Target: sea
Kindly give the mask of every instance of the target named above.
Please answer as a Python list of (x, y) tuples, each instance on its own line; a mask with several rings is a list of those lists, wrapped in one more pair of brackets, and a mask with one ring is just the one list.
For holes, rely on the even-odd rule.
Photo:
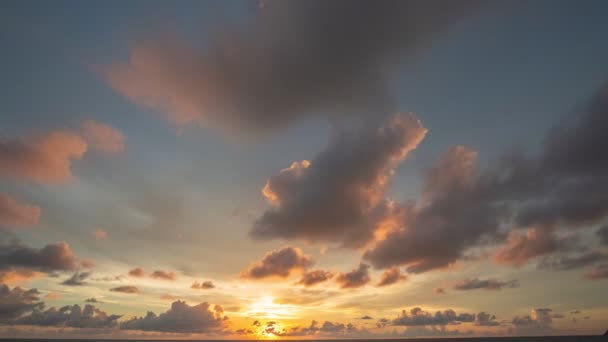
[[(593, 336), (549, 336), (527, 337), (474, 337), (462, 338), (458, 337), (448, 338), (414, 338), (392, 339), (343, 339), (321, 340), (286, 340), (292, 342), (331, 342), (342, 341), (365, 342), (402, 342), (406, 340), (409, 342), (497, 342), (575, 342), (579, 341), (584, 342), (608, 342), (608, 336), (595, 335)], [(7, 342), (11, 341), (18, 342), (32, 342), (55, 341), (84, 342), (121, 342), (134, 341), (143, 342), (147, 341), (152, 342), (176, 342), (185, 340), (130, 340), (108, 339), (6, 339), (0, 337), (0, 342)], [(237, 342), (250, 341), (252, 340), (199, 340), (202, 342)], [(190, 341), (197, 341), (195, 340), (187, 340)]]

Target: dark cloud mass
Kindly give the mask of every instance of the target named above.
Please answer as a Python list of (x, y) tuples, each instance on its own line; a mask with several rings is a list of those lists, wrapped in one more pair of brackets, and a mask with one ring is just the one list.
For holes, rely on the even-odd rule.
[(592, 250), (576, 255), (561, 255), (549, 257), (543, 260), (539, 265), (542, 268), (556, 270), (570, 270), (584, 267), (608, 261), (608, 252), (597, 250)]
[(227, 317), (223, 316), (223, 310), (217, 304), (213, 307), (207, 303), (202, 303), (197, 305), (191, 306), (182, 301), (174, 301), (169, 310), (157, 316), (157, 315), (149, 311), (145, 317), (135, 317), (120, 324), (121, 329), (130, 330), (156, 331), (163, 332), (200, 333), (204, 333), (214, 331), (222, 328)]
[(483, 289), (490, 290), (500, 290), (504, 288), (512, 288), (519, 287), (519, 283), (517, 280), (505, 281), (499, 281), (495, 279), (487, 279), (469, 278), (455, 284), (453, 287), (456, 290), (464, 291), (469, 290)]
[(263, 190), (263, 194), (271, 205), (256, 221), (250, 235), (257, 239), (299, 239), (311, 242), (333, 242), (352, 247), (361, 246), (372, 238), (376, 227), (390, 209), (390, 205), (384, 197), (386, 186), (395, 168), (418, 144), (425, 136), (426, 130), (412, 114), (396, 114), (380, 128), (364, 129), (357, 132), (343, 132), (334, 136), (325, 150), (320, 153), (311, 161), (294, 162), (289, 168), (284, 169), (269, 179)]
[(48, 244), (40, 249), (36, 248), (28, 247), (17, 242), (0, 245), (0, 271), (5, 271), (15, 269), (20, 269), (33, 270), (43, 272), (66, 271), (74, 270), (78, 267), (80, 263), (66, 242), (61, 242), (54, 244)]
[(326, 281), (333, 277), (333, 273), (328, 271), (320, 270), (313, 270), (303, 274), (302, 277), (296, 284), (303, 285), (307, 287), (313, 286)]
[(371, 281), (369, 270), (370, 266), (361, 262), (358, 268), (346, 273), (341, 273), (337, 275), (336, 281), (340, 286), (342, 288), (357, 288), (363, 286)]
[(288, 247), (284, 247), (284, 248), (267, 253), (261, 261), (251, 264), (247, 269), (243, 271), (241, 275), (246, 278), (257, 279), (276, 276), (284, 278), (289, 276), (293, 270), (303, 270), (312, 265), (313, 263), (312, 259), (306, 255), (298, 248)]
[(86, 304), (83, 309), (78, 305), (65, 306), (58, 309), (54, 307), (44, 310), (35, 310), (28, 315), (20, 318), (13, 323), (15, 324), (45, 326), (60, 326), (80, 328), (107, 328), (117, 326), (117, 322), (121, 315), (110, 315), (90, 304)]
[(35, 309), (41, 309), (44, 304), (38, 300), (40, 293), (35, 289), (26, 290), (19, 287), (15, 287), (11, 290), (6, 284), (0, 284), (0, 323), (9, 323), (23, 315)]
[(222, 37), (210, 37), (211, 42), (204, 52), (176, 37), (152, 39), (133, 48), (128, 63), (116, 63), (106, 68), (104, 72), (112, 87), (139, 105), (160, 111), (172, 122), (179, 125), (194, 123), (226, 129), (268, 130), (284, 126), (308, 114), (317, 113), (331, 114), (377, 111), (385, 112), (390, 104), (389, 84), (394, 66), (405, 62), (475, 7), (477, 1), (464, 0), (456, 3), (433, 0), (382, 1), (376, 2), (357, 0), (356, 1), (265, 1), (257, 17), (252, 19), (246, 27), (221, 29)]

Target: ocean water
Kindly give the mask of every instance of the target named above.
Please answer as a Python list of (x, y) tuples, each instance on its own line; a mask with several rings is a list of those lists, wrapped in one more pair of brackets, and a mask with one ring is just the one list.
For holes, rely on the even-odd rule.
[[(608, 342), (608, 336), (541, 336), (537, 337), (490, 337), (460, 338), (456, 337), (452, 338), (414, 338), (392, 339), (344, 339), (322, 340), (287, 340), (293, 342), (305, 342), (316, 341), (323, 342), (342, 341), (365, 342), (402, 342), (406, 340), (409, 342), (469, 342), (509, 342), (575, 342), (579, 341), (586, 342)], [(109, 342), (132, 341), (166, 342), (185, 341), (183, 340), (129, 340), (107, 339), (8, 339), (0, 337), (0, 341), (5, 342), (11, 341), (20, 342), (25, 342), (29, 341), (33, 342), (52, 341), (87, 342)], [(232, 342), (229, 340), (199, 340), (206, 342)], [(234, 340), (234, 342), (245, 341), (243, 340)]]

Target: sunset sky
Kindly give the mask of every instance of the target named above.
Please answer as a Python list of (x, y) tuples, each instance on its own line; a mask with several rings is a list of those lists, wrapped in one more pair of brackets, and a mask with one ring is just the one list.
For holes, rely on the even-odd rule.
[(608, 48), (608, 2), (601, 0), (470, 1), (341, 1), (163, 1), (0, 1), (0, 337), (263, 339), (382, 338), (451, 336), (599, 334), (608, 329)]

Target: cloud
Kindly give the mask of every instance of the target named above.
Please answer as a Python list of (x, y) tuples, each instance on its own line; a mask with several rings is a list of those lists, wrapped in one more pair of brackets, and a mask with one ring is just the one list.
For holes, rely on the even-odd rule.
[(517, 334), (528, 334), (532, 335), (543, 334), (553, 331), (552, 324), (551, 309), (544, 308), (532, 309), (530, 315), (521, 317), (517, 316), (512, 319), (512, 324)]
[(163, 280), (168, 280), (172, 281), (176, 280), (177, 276), (174, 272), (168, 272), (160, 270), (157, 270), (150, 274), (150, 276), (151, 278)]
[(204, 290), (216, 288), (212, 281), (205, 281), (201, 282), (195, 281), (191, 286), (192, 289), (202, 289)]
[(391, 325), (404, 326), (414, 326), (437, 325), (444, 325), (461, 322), (471, 322), (475, 321), (475, 314), (464, 313), (458, 314), (453, 310), (449, 309), (442, 311), (438, 311), (434, 314), (425, 311), (418, 307), (414, 307), (409, 312), (403, 309), (399, 316), (391, 321)]
[(141, 268), (138, 267), (138, 268), (133, 269), (128, 272), (129, 275), (135, 277), (144, 277), (145, 275), (145, 271)]
[(407, 276), (401, 274), (400, 268), (396, 267), (392, 267), (386, 271), (382, 274), (381, 279), (378, 283), (377, 285), (378, 287), (390, 285), (395, 283), (399, 281), (407, 279)]
[(111, 287), (110, 291), (115, 292), (119, 292), (131, 294), (136, 294), (140, 292), (138, 288), (134, 286), (120, 286), (112, 288)]
[(109, 125), (92, 120), (86, 120), (81, 124), (82, 135), (92, 149), (106, 153), (116, 153), (124, 151), (125, 147), (125, 136), (119, 131)]
[(299, 248), (285, 247), (268, 253), (263, 257), (261, 261), (253, 263), (246, 269), (241, 274), (243, 277), (253, 279), (258, 279), (275, 276), (284, 278), (289, 276), (293, 270), (303, 270), (310, 266), (314, 263), (311, 258), (303, 253)]
[(89, 298), (84, 301), (87, 303), (103, 303), (95, 298)]
[(95, 239), (100, 240), (104, 240), (106, 239), (108, 235), (107, 231), (104, 230), (100, 228), (96, 228), (94, 232)]
[(86, 284), (85, 281), (92, 273), (93, 272), (84, 272), (76, 271), (71, 277), (62, 282), (63, 285), (74, 286), (81, 286)]
[(433, 292), (436, 294), (445, 294), (445, 290), (442, 288), (436, 287), (438, 288), (434, 288)]
[(87, 143), (78, 135), (64, 131), (56, 131), (32, 138), (14, 139), (0, 138), (0, 175), (42, 183), (63, 183), (71, 179), (71, 162), (81, 158), (87, 150)]
[(384, 216), (390, 209), (390, 204), (384, 197), (387, 183), (393, 175), (395, 167), (412, 151), (425, 136), (426, 130), (412, 114), (396, 114), (380, 128), (368, 128), (353, 132), (342, 132), (333, 136), (328, 146), (311, 161), (294, 162), (290, 167), (269, 178), (262, 192), (271, 206), (255, 222), (250, 234), (254, 239), (280, 239), (289, 240), (298, 239), (310, 242), (330, 242), (352, 247), (360, 247), (373, 238), (375, 230)]
[(31, 280), (40, 277), (44, 275), (44, 273), (36, 271), (25, 269), (10, 269), (8, 270), (0, 270), (0, 283), (7, 284), (16, 284)]
[(586, 278), (591, 280), (604, 279), (608, 278), (608, 264), (603, 264), (595, 267), (588, 271), (585, 275)]
[(480, 326), (496, 326), (500, 325), (500, 323), (496, 321), (496, 316), (482, 311), (478, 313), (476, 317), (476, 321), (475, 325)]
[(600, 238), (600, 242), (604, 245), (608, 245), (608, 225), (602, 227), (596, 231), (596, 235)]
[(27, 313), (35, 309), (41, 309), (44, 304), (38, 300), (40, 293), (35, 289), (26, 290), (19, 287), (15, 287), (11, 289), (6, 284), (0, 284), (0, 323), (9, 323)]
[(92, 305), (87, 304), (82, 308), (76, 304), (69, 306), (65, 306), (58, 309), (54, 307), (44, 310), (35, 310), (28, 315), (18, 319), (12, 324), (47, 326), (60, 326), (80, 328), (108, 328), (117, 326), (117, 322), (121, 315), (110, 315)]
[(364, 259), (369, 260), (375, 268), (386, 268), (399, 265), (407, 265), (407, 273), (419, 273), (448, 266), (458, 260), (467, 249), (480, 243), (484, 237), (493, 237), (500, 225), (504, 213), (502, 207), (489, 201), (486, 194), (478, 187), (478, 174), (475, 168), (476, 151), (464, 146), (453, 146), (430, 168), (423, 185), (423, 201), (417, 205), (412, 203), (399, 204), (393, 211), (391, 221), (394, 226), (384, 237), (364, 253)]
[(217, 304), (213, 307), (207, 303), (202, 303), (197, 305), (191, 306), (182, 301), (174, 301), (169, 310), (157, 316), (157, 315), (149, 311), (145, 317), (135, 317), (120, 324), (121, 329), (130, 330), (156, 331), (163, 332), (200, 333), (205, 333), (217, 331), (224, 327), (224, 323), (227, 317), (223, 315), (223, 310)]
[(308, 287), (313, 286), (326, 281), (333, 277), (333, 273), (328, 271), (320, 270), (314, 270), (307, 272), (303, 273), (301, 279), (295, 284), (302, 285)]
[(133, 48), (128, 61), (115, 63), (103, 69), (103, 73), (113, 88), (140, 106), (157, 110), (175, 125), (194, 124), (231, 131), (266, 131), (283, 127), (307, 116), (324, 114), (336, 117), (336, 113), (359, 113), (386, 110), (392, 103), (388, 89), (392, 79), (392, 69), (407, 60), (472, 10), (477, 1), (460, 1), (455, 5), (436, 1), (406, 2), (393, 1), (379, 2), (357, 1), (313, 1), (297, 2), (265, 1), (258, 15), (242, 28), (229, 27), (220, 29), (222, 35), (206, 37), (207, 45), (204, 50), (175, 36), (165, 35), (149, 39)]
[(62, 297), (61, 294), (53, 292), (49, 292), (44, 298), (48, 300), (57, 300), (61, 298)]
[(507, 242), (502, 248), (497, 251), (493, 258), (497, 263), (516, 267), (522, 266), (532, 259), (541, 256), (551, 254), (557, 252), (570, 250), (575, 246), (576, 240), (571, 238), (559, 238), (553, 232), (536, 228), (531, 228), (524, 234), (514, 231), (509, 234)]
[(341, 288), (357, 288), (363, 286), (371, 281), (369, 274), (369, 270), (370, 266), (364, 263), (360, 263), (358, 268), (346, 273), (339, 273), (335, 281), (340, 285)]
[(570, 270), (584, 267), (596, 264), (602, 262), (608, 261), (608, 253), (600, 250), (590, 250), (574, 256), (564, 255), (560, 255), (547, 258), (540, 263), (539, 266), (544, 269), (559, 270)]
[(7, 195), (0, 193), (0, 229), (21, 226), (30, 226), (38, 224), (42, 210), (37, 206), (20, 203)]
[(365, 316), (360, 317), (360, 319), (365, 320), (371, 320), (374, 318), (368, 315), (363, 315)]
[(79, 266), (80, 262), (74, 255), (72, 250), (66, 242), (59, 242), (55, 244), (48, 244), (39, 249), (28, 247), (17, 242), (0, 245), (0, 271), (23, 270), (27, 270), (44, 272), (63, 271), (70, 271), (74, 270)]
[(484, 279), (472, 278), (468, 278), (459, 282), (453, 286), (454, 289), (462, 291), (471, 290), (481, 289), (492, 290), (500, 290), (503, 288), (514, 288), (519, 287), (519, 282), (516, 280), (506, 281), (502, 282), (495, 279)]

